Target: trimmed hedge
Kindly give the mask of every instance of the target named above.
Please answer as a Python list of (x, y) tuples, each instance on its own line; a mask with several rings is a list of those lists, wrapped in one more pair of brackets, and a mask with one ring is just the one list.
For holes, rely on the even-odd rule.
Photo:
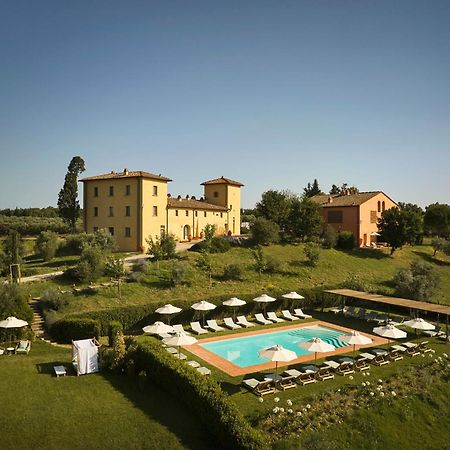
[(109, 347), (114, 347), (119, 335), (123, 334), (123, 326), (121, 322), (117, 321), (112, 321), (109, 323), (108, 336)]
[(270, 448), (261, 433), (255, 430), (245, 418), (237, 407), (221, 389), (219, 385), (212, 378), (203, 376), (194, 369), (174, 358), (162, 349), (161, 344), (154, 342), (144, 342), (131, 347), (127, 355), (129, 363), (133, 362), (137, 373), (144, 371), (151, 380), (185, 404), (215, 438), (215, 447), (229, 449), (256, 450), (264, 450)]
[(50, 331), (53, 338), (59, 342), (69, 343), (73, 340), (84, 339), (88, 339), (94, 337), (98, 339), (101, 334), (101, 329), (99, 321), (87, 318), (67, 318), (56, 321), (51, 327)]

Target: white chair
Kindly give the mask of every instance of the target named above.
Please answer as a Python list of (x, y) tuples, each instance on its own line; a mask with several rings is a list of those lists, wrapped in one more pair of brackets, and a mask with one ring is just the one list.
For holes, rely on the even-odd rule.
[(298, 320), (299, 320), (299, 317), (297, 317), (293, 316), (289, 310), (282, 310), (282, 316), (286, 319), (291, 321)]
[(255, 316), (256, 321), (261, 324), (264, 325), (271, 324), (274, 323), (270, 321), (265, 318), (262, 313), (256, 313)]
[(241, 326), (236, 324), (231, 317), (228, 317), (223, 319), (224, 325), (228, 328), (233, 330), (236, 329), (240, 329), (241, 327)]
[(249, 322), (245, 316), (238, 316), (236, 322), (238, 324), (242, 326), (247, 328), (256, 326), (253, 323)]
[(284, 322), (285, 320), (278, 317), (277, 317), (275, 312), (268, 312), (267, 314), (267, 318), (272, 321), (276, 323)]
[(176, 333), (184, 333), (189, 335), (190, 333), (184, 330), (183, 325), (181, 324), (175, 324), (177, 325), (172, 325), (173, 328)]
[(208, 328), (215, 332), (222, 331), (223, 331), (226, 329), (220, 326), (216, 323), (216, 320), (207, 320), (207, 323), (206, 328)]
[(202, 375), (209, 375), (211, 374), (211, 370), (205, 367), (199, 367), (195, 369)]
[(312, 318), (312, 316), (307, 314), (304, 314), (301, 308), (299, 308), (294, 310), (294, 315), (301, 318), (306, 319)]
[(189, 325), (191, 325), (191, 328), (197, 335), (206, 334), (209, 332), (206, 329), (202, 328), (199, 322), (193, 322)]

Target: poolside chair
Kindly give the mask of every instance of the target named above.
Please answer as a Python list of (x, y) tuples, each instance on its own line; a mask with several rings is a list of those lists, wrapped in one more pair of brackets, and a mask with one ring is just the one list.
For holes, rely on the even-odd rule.
[(302, 373), (296, 378), (296, 382), (300, 384), (305, 385), (317, 382), (317, 380), (315, 377), (315, 373), (313, 372), (309, 372), (307, 373)]
[(356, 311), (354, 306), (350, 306), (349, 308), (344, 311), (344, 315), (347, 316), (354, 317), (356, 315)]
[(409, 356), (414, 357), (412, 356), (417, 356), (421, 354), (421, 352), (419, 348), (419, 345), (415, 345), (411, 346), (407, 346), (406, 352), (405, 353)]
[(340, 366), (340, 363), (337, 362), (332, 360), (328, 360), (324, 362), (324, 366), (326, 366), (333, 370), (337, 370)]
[(361, 372), (365, 370), (369, 370), (370, 368), (370, 367), (366, 362), (364, 359), (356, 359), (353, 365), (353, 368), (357, 371)]
[(206, 334), (209, 332), (206, 329), (202, 328), (199, 322), (191, 322), (190, 324), (192, 331), (194, 331), (197, 335)]
[(161, 340), (162, 338), (162, 340), (173, 336), (173, 334), (167, 333), (163, 332), (165, 333), (158, 333), (157, 335)]
[(223, 319), (224, 325), (228, 328), (233, 330), (242, 328), (241, 327), (241, 326), (236, 324), (231, 317), (228, 317)]
[(252, 323), (246, 320), (248, 319), (244, 316), (238, 316), (236, 322), (238, 324), (242, 326), (247, 328), (256, 326)]
[(371, 311), (366, 315), (365, 320), (368, 322), (376, 322), (377, 312), (375, 311)]
[(186, 364), (194, 368), (199, 368), (200, 366), (200, 365), (197, 361), (191, 360), (192, 361), (187, 361), (187, 363)]
[(198, 371), (196, 372), (198, 372), (202, 375), (209, 375), (211, 374), (211, 370), (205, 367), (199, 367), (195, 369)]
[(176, 333), (180, 333), (179, 332), (189, 335), (192, 334), (186, 331), (185, 331), (182, 324), (176, 324), (171, 326), (173, 327), (173, 328)]
[(178, 353), (178, 350), (176, 348), (172, 347), (166, 347), (165, 349), (168, 353), (173, 354), (174, 354)]
[(172, 353), (173, 356), (178, 359), (182, 360), (186, 360), (187, 358), (187, 356), (183, 353), (179, 353), (177, 350), (177, 353)]
[(386, 323), (388, 321), (388, 317), (387, 314), (383, 314), (381, 313), (377, 315), (377, 317), (373, 320), (379, 324)]
[(423, 341), (419, 343), (417, 347), (417, 350), (422, 352), (423, 353), (427, 353), (432, 351), (432, 349), (428, 347), (428, 341)]
[(349, 375), (355, 373), (355, 371), (353, 367), (353, 363), (351, 362), (349, 362), (345, 361), (347, 362), (342, 362), (336, 370), (336, 374), (337, 373), (344, 376)]
[(213, 320), (209, 320), (205, 321), (207, 322), (206, 328), (208, 328), (215, 332), (222, 331), (226, 330), (215, 322), (217, 321), (212, 319)]
[(356, 317), (359, 319), (364, 320), (366, 316), (366, 309), (364, 308), (360, 308), (360, 309)]
[(20, 340), (15, 349), (15, 353), (18, 354), (28, 354), (31, 348), (31, 342), (27, 340)]
[(297, 317), (293, 316), (289, 310), (282, 310), (281, 312), (283, 317), (287, 320), (292, 321), (299, 320), (299, 317)]
[(270, 321), (265, 318), (262, 313), (256, 313), (255, 316), (255, 320), (259, 323), (263, 325), (273, 324), (274, 323)]
[(303, 312), (301, 308), (296, 308), (298, 309), (294, 309), (294, 315), (301, 318), (305, 319), (309, 319), (313, 317), (312, 316), (304, 313)]
[(277, 323), (284, 322), (285, 320), (278, 317), (277, 316), (275, 312), (268, 312), (267, 314), (267, 318), (275, 323)]
[(397, 349), (392, 349), (388, 352), (387, 357), (390, 361), (398, 361), (403, 359), (403, 355), (401, 354), (401, 350)]
[(270, 381), (259, 381), (253, 378), (249, 379), (244, 379), (242, 382), (243, 385), (256, 395), (261, 396), (272, 393), (276, 392), (275, 384), (272, 380)]
[(5, 349), (2, 347), (0, 347), (0, 355), (3, 355), (5, 353)]
[(331, 369), (330, 367), (325, 365), (326, 366), (321, 366), (315, 375), (316, 379), (323, 381), (330, 379), (334, 379), (334, 375), (331, 371)]
[(380, 366), (385, 365), (390, 363), (390, 361), (386, 355), (377, 354), (370, 362), (373, 364), (377, 366)]
[(441, 326), (437, 327), (436, 326), (434, 330), (421, 330), (423, 331), (421, 332), (430, 337), (441, 336), (445, 336), (445, 332), (443, 331)]
[(283, 377), (276, 383), (276, 387), (280, 390), (284, 390), (283, 391), (288, 389), (297, 387), (296, 378), (296, 377), (291, 375), (289, 376), (290, 375)]

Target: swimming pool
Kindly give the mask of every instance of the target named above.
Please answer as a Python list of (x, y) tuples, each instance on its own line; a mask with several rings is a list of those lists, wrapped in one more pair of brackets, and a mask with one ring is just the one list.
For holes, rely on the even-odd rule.
[(258, 352), (263, 349), (277, 344), (295, 352), (299, 356), (306, 355), (312, 353), (299, 347), (299, 343), (310, 339), (314, 337), (319, 337), (324, 341), (331, 344), (337, 348), (344, 347), (348, 345), (337, 338), (345, 332), (320, 325), (313, 326), (303, 326), (296, 328), (291, 328), (286, 330), (276, 331), (248, 336), (236, 337), (203, 343), (199, 343), (200, 346), (212, 353), (242, 368), (269, 362), (268, 360), (259, 357)]

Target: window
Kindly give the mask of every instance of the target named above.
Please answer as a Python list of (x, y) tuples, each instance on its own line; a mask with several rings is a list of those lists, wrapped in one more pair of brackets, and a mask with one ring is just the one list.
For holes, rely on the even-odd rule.
[(233, 234), (235, 234), (235, 217), (233, 217)]
[(377, 211), (380, 212), (381, 212), (381, 203), (379, 200), (377, 203)]
[(125, 216), (129, 217), (130, 215), (131, 217), (131, 208), (130, 206), (126, 206), (125, 209)]
[(198, 215), (198, 211), (195, 211), (195, 217), (199, 216)]
[(114, 227), (109, 227), (108, 230), (111, 235), (114, 236)]
[(343, 212), (339, 210), (335, 211), (336, 210), (330, 210), (332, 211), (328, 211), (328, 223), (342, 223), (343, 221)]
[(109, 209), (109, 217), (113, 217), (114, 215), (114, 207), (110, 206)]
[(157, 196), (158, 194), (158, 186), (153, 186), (153, 196)]
[(94, 187), (94, 197), (98, 197), (98, 187)]
[(385, 201), (382, 201), (382, 210), (384, 213), (385, 209)]
[(207, 213), (208, 212), (204, 211), (204, 217), (207, 217)]
[(129, 227), (125, 227), (125, 237), (131, 237), (131, 228)]
[(219, 196), (219, 192), (215, 191), (213, 195), (214, 195), (214, 198), (218, 198)]
[(377, 223), (377, 211), (370, 211), (370, 223)]
[(153, 206), (153, 214), (154, 218), (156, 216), (158, 216), (158, 208), (157, 206)]
[(223, 213), (221, 211), (220, 216), (222, 219), (223, 217)]
[(165, 234), (165, 225), (161, 225), (160, 228), (160, 235), (162, 238)]
[(178, 210), (175, 210), (175, 216), (178, 216)]
[(230, 208), (231, 211), (233, 208), (231, 204), (230, 205), (229, 209)]
[(93, 227), (93, 231), (94, 233), (98, 231), (98, 227)]
[(97, 217), (98, 215), (98, 207), (94, 207), (94, 217)]
[(109, 186), (109, 196), (113, 196), (114, 194), (114, 186)]
[(186, 213), (186, 216), (189, 216), (189, 212), (187, 209), (185, 213)]
[(130, 185), (126, 185), (125, 188), (125, 195), (127, 196), (131, 195), (131, 187)]

